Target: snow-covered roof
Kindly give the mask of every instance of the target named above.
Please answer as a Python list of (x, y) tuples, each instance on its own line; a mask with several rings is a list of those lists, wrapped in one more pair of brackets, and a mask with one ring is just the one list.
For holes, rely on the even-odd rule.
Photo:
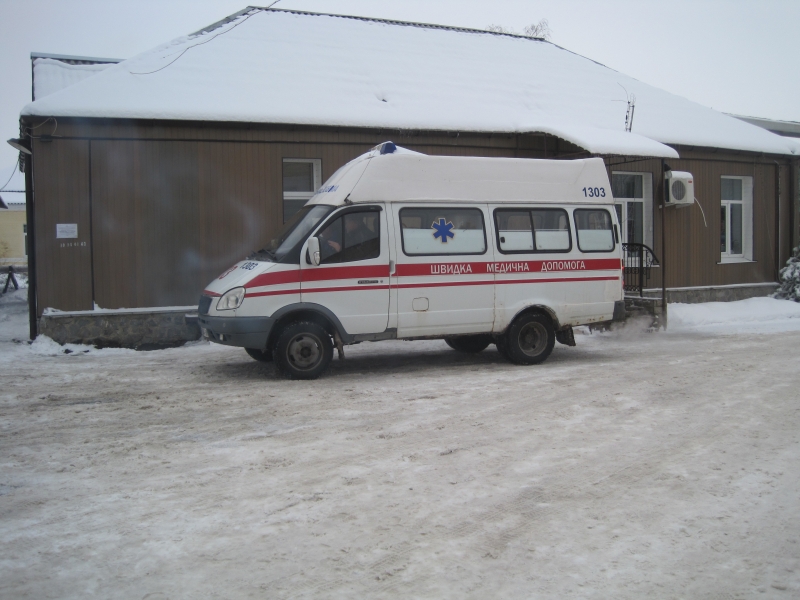
[(52, 58), (34, 58), (33, 63), (33, 91), (35, 99), (41, 99), (105, 70), (114, 64), (114, 62), (94, 63), (75, 64)]
[(778, 135), (796, 138), (800, 138), (800, 122), (794, 121), (786, 121), (731, 114), (733, 117), (768, 130)]
[[(703, 146), (780, 154), (800, 153), (799, 144), (639, 81), (548, 42), (519, 36), (438, 26), (272, 9), (251, 8), (191, 36), (183, 37), (111, 67), (101, 73), (24, 107), (23, 116), (90, 117), (249, 122), (483, 132), (540, 132), (556, 135), (593, 153), (675, 157), (677, 152), (663, 144)], [(636, 97), (632, 134), (624, 130), (628, 93)]]
[[(511, 203), (608, 204), (613, 202), (606, 169), (602, 158), (567, 160), (545, 160), (506, 158), (431, 156), (406, 150), (388, 142), (352, 160), (332, 175), (310, 200), (308, 204), (341, 205), (345, 203), (422, 201), (438, 203), (447, 202)], [(586, 189), (599, 190), (588, 195)], [(388, 146), (388, 153), (381, 151)]]

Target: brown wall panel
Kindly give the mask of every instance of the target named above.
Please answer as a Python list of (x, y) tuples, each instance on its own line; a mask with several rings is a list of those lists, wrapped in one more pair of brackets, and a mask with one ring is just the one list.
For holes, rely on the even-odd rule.
[[(191, 305), (208, 282), (251, 251), (262, 247), (282, 225), (282, 158), (321, 158), (323, 181), (346, 162), (388, 138), (413, 150), (435, 155), (546, 157), (586, 155), (577, 148), (551, 136), (398, 131), (218, 124), (154, 124), (135, 122), (60, 120), (58, 134), (91, 137), (91, 202), (94, 248), (87, 247), (69, 267), (66, 287), (56, 274), (65, 269), (53, 247), (40, 245), (40, 305), (66, 309), (91, 308), (91, 266), (94, 261), (94, 300), (103, 308)], [(681, 148), (681, 159), (667, 160), (673, 169), (694, 173), (696, 195), (706, 214), (707, 228), (697, 207), (666, 210), (666, 257), (661, 241), (661, 161), (608, 158), (609, 170), (652, 172), (654, 185), (654, 251), (666, 264), (667, 286), (681, 287), (774, 281), (777, 268), (776, 165), (766, 157)], [(89, 234), (89, 141), (61, 140), (49, 144), (37, 142), (35, 157), (37, 232), (41, 241), (60, 218), (79, 223), (80, 234)], [(719, 265), (719, 226), (720, 180), (721, 175), (752, 175), (754, 179), (754, 263)], [(781, 231), (780, 250), (784, 262), (790, 248), (788, 215), (791, 210), (790, 169), (782, 168), (781, 212), (786, 232)], [(662, 269), (654, 269), (649, 286), (660, 287)]]
[[(36, 257), (37, 315), (40, 316), (46, 307), (66, 311), (92, 310), (91, 249), (89, 167), (89, 145), (88, 141), (56, 140), (45, 143), (34, 139), (33, 156)], [(56, 224), (77, 224), (78, 239), (56, 239)]]
[[(96, 243), (94, 247), (95, 301), (102, 308), (120, 308), (191, 305), (211, 279), (252, 251), (264, 246), (279, 230), (283, 221), (282, 184), (282, 158), (321, 158), (324, 180), (342, 165), (371, 147), (372, 141), (363, 145), (311, 144), (245, 144), (233, 142), (149, 141), (92, 141), (93, 224)], [(418, 145), (411, 148), (432, 154), (500, 156), (513, 155), (513, 149), (487, 148), (477, 151), (465, 148)]]
[[(636, 161), (610, 167), (609, 171), (645, 171), (653, 173), (654, 191), (654, 251), (665, 263), (668, 287), (693, 287), (772, 282), (776, 280), (778, 232), (776, 221), (776, 165), (762, 162), (747, 162), (740, 157), (730, 160), (722, 158), (692, 157), (692, 152), (684, 151), (681, 159), (670, 159), (666, 161), (673, 170), (690, 172), (694, 175), (695, 195), (705, 214), (706, 224), (697, 204), (683, 208), (667, 207), (664, 212), (665, 220), (666, 256), (661, 237), (661, 212), (659, 208), (662, 191), (661, 164), (659, 160)], [(721, 178), (726, 175), (753, 176), (753, 262), (720, 264), (720, 226)], [(781, 221), (781, 253), (784, 261), (788, 250), (788, 218)], [(649, 287), (661, 286), (661, 269), (654, 269)], [(782, 191), (782, 211), (788, 211), (788, 201)], [(790, 184), (787, 173), (784, 187)], [(608, 159), (607, 163), (621, 162)]]

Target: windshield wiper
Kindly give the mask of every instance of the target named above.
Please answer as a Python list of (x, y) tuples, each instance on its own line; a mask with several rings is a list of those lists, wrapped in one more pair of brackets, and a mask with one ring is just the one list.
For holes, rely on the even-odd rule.
[(265, 256), (273, 262), (277, 262), (277, 258), (274, 253), (266, 249), (262, 249), (251, 253), (247, 258), (248, 260), (253, 259), (257, 259), (257, 257)]

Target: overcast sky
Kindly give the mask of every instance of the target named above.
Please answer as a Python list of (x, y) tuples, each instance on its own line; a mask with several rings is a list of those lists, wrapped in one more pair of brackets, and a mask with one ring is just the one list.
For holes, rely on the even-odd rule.
[[(358, 0), (281, 0), (276, 7), (482, 28), (495, 24), (521, 32), (526, 25), (548, 18), (554, 43), (647, 83), (724, 112), (800, 122), (800, 0)], [(128, 58), (179, 36), (191, 33), (247, 6), (247, 0), (0, 0), (0, 167), (12, 165), (17, 153), (2, 141), (18, 135), (18, 116), (22, 107), (31, 99), (31, 51), (86, 56)]]

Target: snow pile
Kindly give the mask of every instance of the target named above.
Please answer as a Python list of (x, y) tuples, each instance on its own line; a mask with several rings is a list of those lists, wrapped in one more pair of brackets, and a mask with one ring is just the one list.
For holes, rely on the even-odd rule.
[(100, 349), (93, 346), (80, 344), (67, 344), (61, 345), (46, 335), (39, 335), (30, 345), (30, 350), (33, 354), (41, 356), (76, 355), (104, 353), (102, 354), (135, 352), (135, 350), (120, 348), (110, 348)]
[(32, 353), (41, 356), (55, 356), (63, 354), (84, 354), (89, 352), (94, 349), (92, 346), (73, 344), (60, 345), (49, 337), (44, 335), (40, 335), (30, 344), (30, 349)]
[(730, 334), (743, 333), (776, 333), (792, 331), (800, 331), (800, 304), (784, 300), (764, 297), (759, 297), (740, 301), (728, 302), (714, 302), (698, 304), (673, 303), (668, 305), (668, 332), (696, 332)]
[(780, 272), (781, 287), (771, 296), (774, 298), (792, 300), (796, 302), (800, 302), (800, 245), (794, 249), (792, 256), (787, 260), (787, 264)]
[[(189, 120), (483, 132), (532, 132), (553, 134), (594, 153), (665, 157), (677, 157), (676, 151), (664, 144), (680, 144), (792, 155), (798, 152), (797, 142), (651, 86), (546, 41), (494, 33), (272, 9), (253, 9), (214, 29), (178, 39), (113, 66), (89, 78), (24, 107), (23, 116)], [(637, 96), (633, 132), (625, 132), (626, 93)]]

